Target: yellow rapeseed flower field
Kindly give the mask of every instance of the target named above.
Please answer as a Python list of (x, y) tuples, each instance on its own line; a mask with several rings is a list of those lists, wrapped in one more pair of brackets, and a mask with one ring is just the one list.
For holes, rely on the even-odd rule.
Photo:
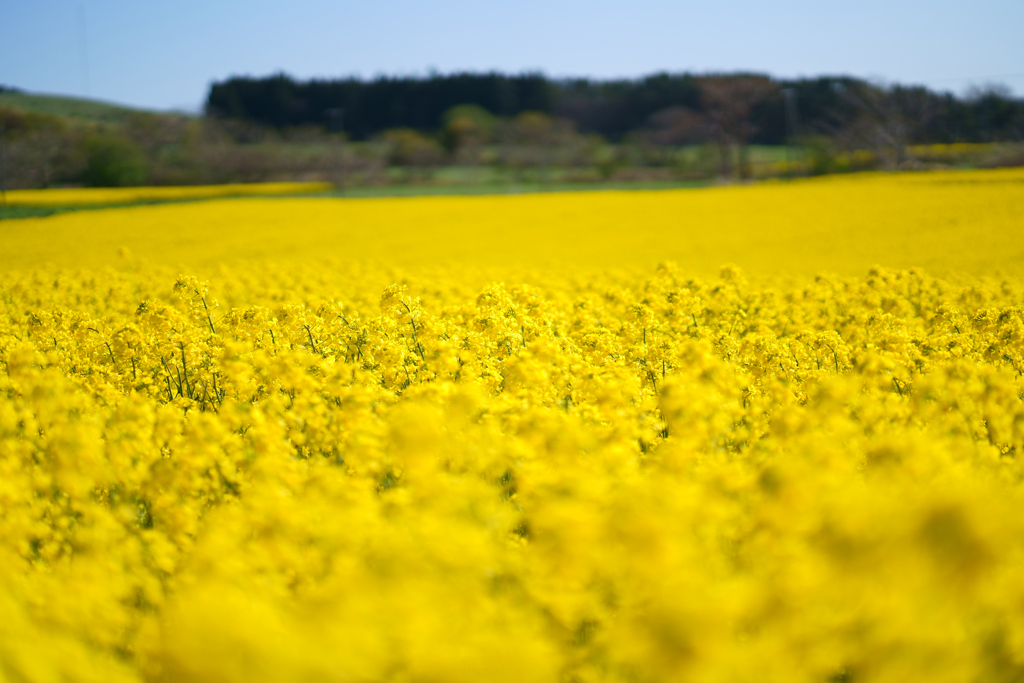
[(862, 176), (691, 191), (358, 200), (253, 198), (82, 212), (0, 222), (0, 681), (268, 681), (528, 682), (795, 681), (1010, 681), (1024, 673), (1024, 171)]
[(228, 184), (210, 186), (127, 187), (121, 188), (77, 188), (14, 190), (6, 193), (5, 200), (7, 204), (19, 206), (58, 206), (126, 204), (142, 202), (169, 201), (239, 196), (283, 195), (322, 192), (331, 188), (330, 184), (321, 182), (280, 182), (276, 183)]

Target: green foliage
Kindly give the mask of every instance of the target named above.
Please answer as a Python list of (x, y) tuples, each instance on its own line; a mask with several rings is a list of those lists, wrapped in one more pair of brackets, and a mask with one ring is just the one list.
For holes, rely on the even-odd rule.
[(489, 132), (493, 129), (497, 122), (497, 118), (487, 110), (481, 106), (470, 104), (465, 104), (452, 107), (445, 112), (442, 117), (443, 122), (446, 126), (456, 120), (461, 119), (466, 119), (473, 123), (478, 129), (485, 132)]
[(90, 123), (119, 124), (138, 110), (101, 102), (76, 98), (22, 93), (18, 92), (0, 92), (0, 104), (39, 114), (62, 117), (80, 123)]
[(843, 150), (837, 147), (835, 142), (825, 137), (806, 138), (803, 142), (804, 160), (796, 165), (809, 175), (820, 175), (836, 173), (845, 173), (870, 170), (878, 168), (881, 164), (879, 156), (873, 151), (864, 149), (854, 150)]
[(14, 137), (40, 132), (60, 132), (64, 130), (65, 126), (62, 120), (55, 116), (31, 111), (7, 105), (0, 101), (0, 126), (6, 131), (7, 135)]
[(80, 179), (86, 186), (101, 187), (118, 187), (144, 184), (149, 176), (149, 164), (141, 147), (130, 139), (110, 134), (98, 134), (87, 139), (84, 144), (86, 156), (86, 166)]
[(550, 142), (556, 131), (556, 122), (549, 116), (543, 112), (531, 111), (525, 111), (520, 113), (513, 119), (510, 133), (512, 138), (523, 144), (542, 144)]
[(387, 131), (382, 136), (384, 141), (388, 143), (389, 147), (388, 159), (391, 164), (399, 166), (430, 166), (439, 164), (443, 156), (440, 145), (436, 142), (409, 128), (401, 128)]
[(492, 139), (494, 130), (498, 122), (497, 118), (484, 108), (474, 104), (464, 104), (452, 107), (445, 112), (442, 117), (443, 127), (441, 133), (441, 143), (450, 152), (469, 146), (486, 144)]
[(27, 206), (9, 205), (0, 203), (0, 220), (11, 219), (18, 219), (49, 216), (69, 210), (74, 210), (62, 207), (49, 207)]
[(806, 152), (807, 164), (807, 172), (813, 175), (821, 175), (829, 173), (833, 168), (836, 151), (833, 144), (829, 139), (821, 137), (812, 137), (803, 141)]

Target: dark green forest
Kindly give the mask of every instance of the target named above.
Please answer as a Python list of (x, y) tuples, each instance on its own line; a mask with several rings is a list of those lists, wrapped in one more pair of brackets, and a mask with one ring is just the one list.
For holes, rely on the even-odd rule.
[(761, 74), (721, 74), (705, 75), (660, 73), (634, 80), (551, 79), (537, 73), (515, 75), (462, 73), (424, 77), (381, 77), (374, 80), (347, 79), (298, 81), (284, 74), (258, 78), (234, 77), (212, 84), (205, 106), (207, 115), (283, 128), (310, 125), (341, 125), (352, 139), (367, 139), (387, 129), (408, 128), (428, 133), (443, 128), (445, 112), (458, 105), (477, 105), (495, 116), (511, 117), (530, 110), (572, 122), (579, 133), (593, 133), (617, 142), (634, 132), (673, 129), (676, 139), (698, 138), (716, 134), (703, 128), (724, 127), (722, 133), (752, 144), (782, 145), (795, 133), (833, 136), (850, 133), (867, 118), (888, 127), (899, 127), (904, 144), (1011, 141), (1024, 139), (1024, 102), (996, 88), (961, 97), (916, 86), (881, 86), (853, 77), (823, 77), (780, 81)]

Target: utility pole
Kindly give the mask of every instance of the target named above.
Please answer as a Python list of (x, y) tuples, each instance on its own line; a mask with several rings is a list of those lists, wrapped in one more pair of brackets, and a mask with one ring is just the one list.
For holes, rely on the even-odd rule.
[(345, 188), (344, 140), (344, 116), (345, 112), (344, 108), (327, 109), (324, 113), (328, 120), (328, 128), (331, 132), (338, 133), (337, 151), (335, 157), (337, 184), (338, 191), (343, 195)]
[(784, 99), (785, 118), (786, 128), (786, 142), (785, 146), (786, 170), (787, 177), (792, 177), (792, 169), (790, 156), (791, 152), (791, 148), (796, 136), (798, 124), (798, 114), (795, 88), (782, 88), (782, 92)]

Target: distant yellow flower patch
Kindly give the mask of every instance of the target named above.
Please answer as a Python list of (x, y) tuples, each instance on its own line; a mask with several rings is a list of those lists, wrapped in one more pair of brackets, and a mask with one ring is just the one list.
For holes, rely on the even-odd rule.
[(284, 183), (233, 184), (206, 186), (147, 187), (104, 188), (82, 188), (26, 190), (14, 190), (6, 193), (7, 203), (11, 205), (59, 206), (122, 204), (153, 201), (167, 201), (191, 199), (205, 199), (219, 197), (299, 194), (326, 191), (332, 186), (328, 183), (308, 182), (288, 182)]
[(1024, 211), (1024, 168), (988, 171), (867, 174), (699, 190), (585, 192), (461, 197), (445, 196), (399, 198), (247, 198), (142, 206), (106, 211), (71, 212), (49, 218), (0, 222), (0, 269), (23, 269), (45, 264), (90, 268), (127, 263), (118, 254), (130, 253), (136, 259), (188, 269), (207, 269), (241, 261), (372, 263), (415, 268), (443, 267), (546, 269), (650, 268), (661, 261), (672, 261), (689, 272), (713, 276), (722, 263), (735, 263), (751, 274), (832, 272), (857, 276), (878, 263), (897, 268), (922, 267), (933, 274), (1024, 275), (1020, 236)]

